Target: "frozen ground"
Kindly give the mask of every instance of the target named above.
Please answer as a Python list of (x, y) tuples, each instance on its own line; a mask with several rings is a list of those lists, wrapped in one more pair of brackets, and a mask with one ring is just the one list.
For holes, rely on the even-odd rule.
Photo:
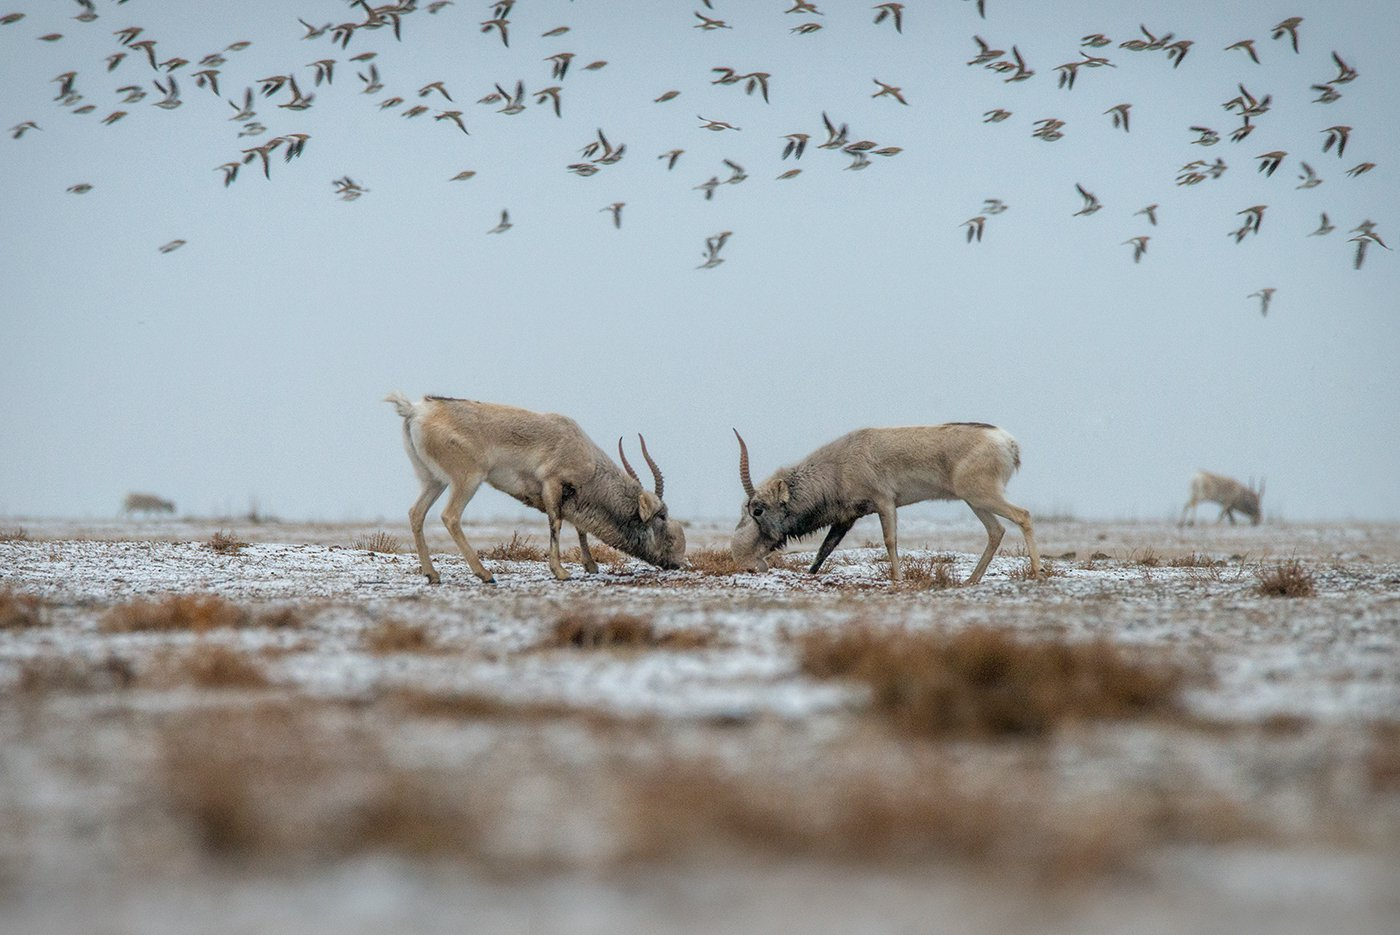
[[(224, 524), (248, 547), (221, 555), (206, 545), (218, 525), (195, 520), (132, 523), (0, 520), (26, 537), (0, 542), (0, 588), (46, 600), (47, 626), (0, 630), (0, 930), (186, 932), (197, 913), (202, 931), (692, 931), (1381, 932), (1400, 928), (1400, 526), (1207, 526), (1041, 521), (1037, 532), (1054, 574), (1028, 583), (1013, 533), (981, 586), (943, 590), (891, 588), (873, 528), (856, 528), (823, 574), (707, 575), (616, 563), (558, 584), (539, 561), (492, 562), (499, 584), (480, 586), (443, 537), (432, 539), (444, 584), (428, 587), (411, 556), (353, 548), (375, 525)], [(863, 689), (803, 675), (796, 660), (801, 634), (864, 622), (948, 631), (989, 624), (1036, 638), (1108, 640), (1193, 667), (1185, 719), (1071, 727), (1046, 740), (935, 741), (896, 734), (870, 715)], [(174, 593), (217, 594), (250, 611), (297, 610), (288, 625), (117, 633), (102, 622), (112, 608)], [(700, 647), (586, 651), (542, 646), (564, 613), (641, 615), (661, 634), (690, 634)], [(973, 567), (980, 524), (901, 522), (907, 555), (952, 554), (959, 576)], [(268, 684), (213, 688), (191, 684), (177, 661), (214, 645), (254, 662)], [(1257, 594), (1257, 571), (1296, 557), (1315, 577), (1316, 597), (1272, 598)], [(866, 851), (850, 843), (880, 821), (935, 829), (906, 849), (887, 831)], [(543, 523), (486, 523), (466, 531), (479, 548), (506, 540), (516, 528), (540, 542)], [(376, 632), (416, 627), (427, 639), (397, 647), (374, 644)], [(691, 527), (692, 549), (722, 543), (726, 523)]]

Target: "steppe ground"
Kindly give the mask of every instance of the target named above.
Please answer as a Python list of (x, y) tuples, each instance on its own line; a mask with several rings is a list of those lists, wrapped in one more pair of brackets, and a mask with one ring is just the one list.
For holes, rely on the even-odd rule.
[(1232, 526), (1040, 520), (1037, 528), (1049, 575), (1029, 581), (1015, 531), (980, 586), (960, 587), (984, 541), (980, 524), (915, 518), (900, 525), (911, 580), (891, 586), (874, 524), (861, 524), (819, 578), (803, 574), (798, 543), (789, 569), (733, 575), (719, 552), (728, 524), (696, 524), (687, 531), (700, 570), (662, 572), (605, 554), (600, 573), (555, 583), (540, 560), (544, 520), (469, 526), (499, 584), (478, 584), (436, 525), (431, 540), (444, 583), (432, 588), (418, 574), (403, 525), (0, 519), (0, 931), (29, 933), (112, 932), (1167, 932), (1372, 933), (1400, 931), (1400, 525), (1357, 524)]

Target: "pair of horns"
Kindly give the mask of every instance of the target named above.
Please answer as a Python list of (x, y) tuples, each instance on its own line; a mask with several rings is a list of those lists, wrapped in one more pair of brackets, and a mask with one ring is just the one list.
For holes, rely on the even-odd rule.
[(740, 459), (739, 464), (740, 480), (746, 495), (751, 498), (754, 494), (754, 487), (751, 480), (747, 447), (742, 436), (738, 433), (737, 429), (733, 429), (740, 447)]
[[(664, 499), (663, 493), (664, 489), (664, 477), (658, 466), (649, 454), (644, 437), (639, 433), (639, 440), (644, 458), (649, 467), (654, 478), (654, 491), (658, 499)], [(618, 450), (622, 465), (629, 476), (640, 483), (640, 479), (628, 461), (623, 450), (622, 438), (620, 437), (618, 443)]]

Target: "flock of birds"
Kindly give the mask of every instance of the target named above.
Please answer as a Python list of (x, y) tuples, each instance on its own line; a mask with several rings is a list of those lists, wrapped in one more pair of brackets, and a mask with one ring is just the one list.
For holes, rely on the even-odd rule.
[[(226, 100), (245, 146), (216, 168), (225, 186), (235, 185), (243, 168), (254, 165), (269, 180), (276, 155), (286, 164), (301, 156), (312, 136), (294, 131), (269, 137), (256, 108), (268, 105), (295, 115), (315, 106), (317, 94), (334, 86), (338, 70), (353, 69), (363, 94), (379, 96), (376, 107), (412, 119), (426, 116), (470, 137), (466, 111), (443, 79), (397, 93), (389, 92), (374, 50), (338, 58), (355, 41), (382, 30), (402, 41), (405, 21), (416, 14), (435, 15), (456, 4), (451, 0), (406, 0), (376, 5), (367, 0), (350, 0), (346, 22), (317, 24), (299, 18), (306, 41), (325, 43), (338, 52), (257, 80)], [(184, 104), (180, 79), (220, 97), (238, 55), (253, 44), (241, 39), (208, 54), (183, 57), (136, 25), (115, 30), (105, 72), (139, 73), (115, 91), (120, 101), (99, 122), (109, 126), (131, 115), (131, 108), (151, 96), (156, 107), (171, 112)], [(1152, 32), (1143, 25), (1139, 34), (1118, 42), (1101, 32), (1083, 36), (1074, 59), (1054, 67), (1059, 88), (1072, 91), (1081, 72), (1120, 67), (1108, 55), (1163, 52), (1175, 70), (1184, 64), (1195, 43), (1168, 32)], [(860, 137), (823, 111), (821, 133), (793, 132), (782, 135), (781, 159), (794, 164), (776, 177), (780, 182), (797, 178), (809, 145), (849, 157), (848, 170), (860, 171), (904, 149)], [(496, 84), (474, 103), (509, 117), (540, 106), (561, 118), (566, 99), (565, 84), (577, 54), (562, 51), (546, 57), (550, 84), (527, 94), (525, 80)], [(1016, 44), (1003, 50), (979, 36), (972, 36), (977, 50), (965, 65), (990, 70), (1008, 85), (1029, 81), (1037, 74)], [(564, 169), (581, 177), (593, 176), (625, 158), (628, 147), (598, 130)], [(1240, 122), (1226, 134), (1232, 143), (1241, 143), (1272, 108), (1272, 94), (1255, 95), (1240, 81), (1238, 95), (1220, 106)], [(713, 66), (709, 85), (735, 88), (768, 103), (773, 79), (769, 72)], [(81, 90), (77, 68), (56, 75), (56, 104), (74, 114), (95, 114), (102, 109)], [(510, 48), (517, 0), (489, 2), (479, 30)], [(1342, 97), (1342, 88), (1360, 76), (1335, 50), (1330, 53), (1337, 74), (1311, 85), (1317, 105), (1329, 105)], [(1190, 187), (1222, 177), (1228, 167), (1224, 159), (1197, 159), (1182, 164), (1175, 184)], [(810, 0), (783, 0), (787, 13), (802, 19), (789, 29), (799, 37), (824, 29), (824, 13)], [(1372, 245), (1390, 249), (1368, 218), (1350, 230), (1354, 267), (1360, 270)], [(967, 243), (981, 242), (991, 219), (1009, 209), (1001, 199), (988, 198), (980, 212), (964, 222)], [(738, 161), (726, 158), (727, 177), (716, 174), (693, 188), (709, 201), (722, 186), (742, 184), (750, 175)], [(908, 12), (901, 2), (883, 2), (871, 7), (873, 26), (902, 34)], [(1337, 124), (1321, 129), (1320, 155), (1342, 158), (1353, 133), (1350, 126)], [(1268, 29), (1271, 39), (1298, 55), (1303, 17), (1291, 16)], [(1240, 210), (1241, 225), (1227, 233), (1238, 243), (1259, 233), (1267, 205), (1257, 204)], [(720, 253), (734, 232), (724, 231), (706, 238), (699, 269), (713, 269), (725, 261)], [(1031, 137), (1050, 144), (1064, 138), (1067, 121), (1048, 116), (1035, 120)], [(876, 77), (870, 98), (909, 108), (910, 101), (903, 87)], [(693, 28), (706, 32), (734, 28), (714, 11), (713, 0), (700, 0), (707, 12), (695, 11)], [(352, 202), (371, 191), (347, 175), (332, 181), (335, 196)], [(1124, 101), (1104, 111), (1114, 130), (1130, 133), (1132, 105)], [(1271, 178), (1291, 154), (1281, 149), (1257, 155), (1258, 171)], [(1257, 65), (1261, 62), (1258, 40), (1246, 37), (1223, 48)], [(1192, 125), (1190, 144), (1208, 148), (1225, 138), (1212, 126)], [(1072, 216), (1090, 216), (1105, 207), (1083, 184), (1075, 184), (1083, 205)], [(698, 129), (732, 134), (743, 129), (730, 122), (698, 115)], [(1313, 166), (1300, 159), (1299, 189), (1314, 188), (1323, 181)], [(1146, 256), (1151, 235), (1141, 234), (1125, 241), (1136, 264)], [(88, 25), (99, 18), (94, 0), (77, 0), (77, 21)], [(657, 156), (666, 171), (674, 171), (686, 150), (678, 146)], [(43, 128), (32, 118), (9, 128), (16, 141)], [(626, 202), (618, 201), (599, 209), (620, 229)], [(983, 123), (999, 124), (1014, 114), (997, 107), (982, 114)], [(1155, 229), (1159, 204), (1150, 204), (1134, 212)], [(1265, 288), (1251, 295), (1267, 315), (1274, 288)], [(1363, 161), (1345, 171), (1353, 179), (1376, 169), (1376, 162)], [(501, 234), (512, 228), (508, 210), (501, 210), (499, 223), (486, 233)], [(1312, 236), (1326, 236), (1336, 230), (1325, 212)], [(680, 89), (667, 89), (652, 100), (663, 105), (681, 96)], [(0, 15), (0, 27), (17, 27), (25, 13)], [(563, 24), (540, 34), (550, 40), (567, 34), (572, 27)], [(599, 59), (580, 66), (583, 71), (601, 71), (609, 62)], [(159, 247), (164, 254), (180, 248), (185, 241), (177, 238)], [(449, 179), (463, 183), (478, 173), (466, 168)], [(64, 34), (56, 32), (36, 36), (41, 42), (59, 42)], [(93, 186), (81, 182), (66, 190), (84, 195)], [(986, 19), (985, 0), (975, 0), (977, 16)], [(128, 0), (110, 0), (115, 8)]]

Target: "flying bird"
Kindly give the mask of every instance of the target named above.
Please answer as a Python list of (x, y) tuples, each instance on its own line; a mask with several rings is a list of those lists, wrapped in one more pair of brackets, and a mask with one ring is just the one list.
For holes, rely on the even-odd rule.
[(1255, 64), (1260, 64), (1260, 62), (1253, 39), (1244, 39), (1225, 47), (1226, 51), (1239, 49), (1245, 51)]
[(696, 269), (709, 269), (715, 267), (725, 261), (719, 255), (728, 238), (733, 235), (731, 231), (724, 231), (706, 239), (705, 252), (702, 256), (705, 261)]
[(904, 4), (896, 2), (879, 3), (873, 7), (877, 12), (873, 22), (877, 25), (891, 17), (897, 33), (902, 33), (902, 17)]
[(599, 210), (602, 212), (611, 212), (615, 228), (620, 229), (621, 223), (621, 212), (626, 203), (622, 202), (616, 202)]
[(693, 27), (708, 31), (719, 29), (732, 29), (724, 20), (720, 19), (707, 17), (695, 10), (694, 16), (701, 21)]
[(684, 149), (673, 149), (656, 157), (659, 159), (667, 160), (667, 171), (673, 169), (679, 157), (684, 153)]
[(499, 223), (493, 228), (486, 233), (491, 234), (497, 234), (502, 233), (509, 229), (513, 226), (509, 219), (508, 210), (502, 209)]
[(885, 83), (877, 78), (873, 80), (881, 89), (870, 97), (875, 98), (885, 96), (891, 96), (900, 103), (907, 106), (908, 102), (903, 96), (901, 92), (902, 88)]
[(543, 59), (552, 63), (552, 78), (559, 80), (563, 80), (575, 54), (568, 52), (561, 52)]
[(1272, 38), (1276, 40), (1287, 34), (1290, 38), (1294, 53), (1299, 53), (1297, 28), (1304, 19), (1299, 16), (1294, 16), (1285, 19), (1273, 27)]
[(714, 120), (710, 120), (697, 114), (698, 119), (702, 121), (702, 128), (714, 131), (734, 130), (738, 131), (742, 129), (726, 122)]
[(672, 89), (662, 93), (661, 95), (654, 99), (654, 103), (663, 103), (674, 99), (680, 95), (680, 91)]
[(967, 227), (966, 238), (966, 242), (971, 244), (974, 240), (981, 242), (987, 217), (980, 215), (972, 218), (964, 222), (961, 226)]
[(1134, 249), (1133, 256), (1134, 264), (1138, 263), (1147, 250), (1147, 244), (1150, 239), (1149, 236), (1144, 235), (1131, 238), (1123, 242), (1123, 245), (1133, 245)]
[(79, 194), (84, 194), (92, 190), (93, 186), (88, 183), (78, 183), (67, 188), (66, 191), (70, 193)]
[(1117, 128), (1121, 127), (1125, 132), (1129, 132), (1129, 112), (1132, 105), (1128, 103), (1121, 103), (1112, 107), (1103, 113), (1112, 115), (1113, 127)]
[(810, 137), (805, 133), (794, 133), (789, 134), (784, 137), (788, 141), (784, 148), (781, 159), (785, 159), (791, 156), (796, 159), (800, 159), (804, 152), (808, 141)]
[(1301, 185), (1295, 186), (1299, 189), (1310, 189), (1322, 184), (1323, 180), (1318, 177), (1314, 169), (1307, 162), (1299, 162), (1303, 170), (1303, 174), (1297, 177), (1301, 180)]
[(173, 252), (186, 244), (186, 241), (182, 239), (175, 239), (163, 245), (158, 248), (159, 252), (163, 254), (167, 254)]
[(1319, 227), (1307, 236), (1323, 236), (1328, 234), (1335, 230), (1335, 226), (1330, 221), (1326, 212), (1322, 212)]
[(1352, 128), (1348, 126), (1338, 125), (1319, 131), (1327, 134), (1323, 147), (1323, 153), (1328, 152), (1332, 146), (1336, 144), (1338, 158), (1342, 156)]
[(1247, 298), (1259, 298), (1261, 315), (1266, 317), (1272, 297), (1276, 289), (1272, 287), (1267, 287), (1261, 289), (1255, 293), (1250, 294)]
[(552, 102), (552, 107), (557, 117), (562, 118), (560, 93), (562, 89), (558, 86), (551, 86), (534, 92), (535, 102), (537, 105), (541, 105), (548, 101)]
[(1340, 84), (1347, 83), (1358, 77), (1358, 72), (1339, 57), (1339, 56), (1334, 50), (1331, 54), (1334, 61), (1338, 68), (1338, 76), (1332, 79), (1328, 84)]
[(1267, 153), (1261, 154), (1255, 158), (1261, 161), (1257, 170), (1265, 173), (1266, 177), (1270, 177), (1277, 169), (1288, 154), (1284, 151), (1272, 151)]
[(1134, 213), (1134, 215), (1145, 215), (1151, 225), (1156, 226), (1157, 224), (1156, 211), (1160, 205), (1153, 203)]
[(1080, 210), (1074, 213), (1072, 216), (1085, 216), (1093, 214), (1101, 209), (1102, 205), (1096, 196), (1085, 189), (1077, 182), (1075, 186), (1084, 201), (1084, 203)]
[(1377, 164), (1372, 162), (1362, 162), (1348, 170), (1346, 173), (1349, 177), (1355, 177), (1370, 171), (1375, 168)]

